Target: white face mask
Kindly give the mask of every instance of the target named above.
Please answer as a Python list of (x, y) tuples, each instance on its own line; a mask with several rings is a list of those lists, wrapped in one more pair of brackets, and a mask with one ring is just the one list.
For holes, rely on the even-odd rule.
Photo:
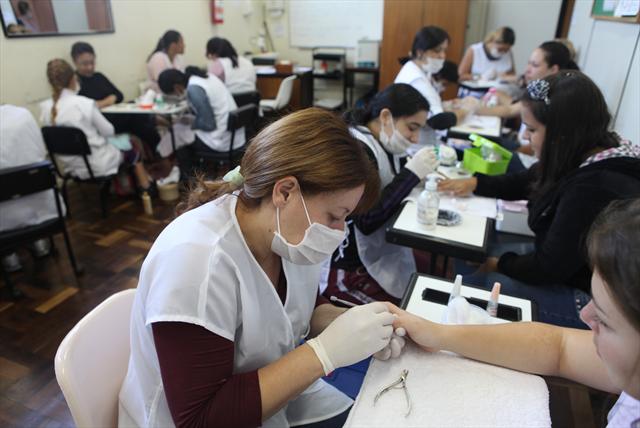
[(380, 142), (385, 150), (392, 154), (399, 155), (406, 154), (406, 150), (413, 144), (410, 140), (406, 139), (395, 127), (394, 121), (392, 117), (391, 122), (392, 134), (390, 138), (384, 130), (382, 126), (381, 128), (379, 138)]
[(271, 244), (271, 250), (278, 255), (292, 263), (299, 265), (310, 265), (319, 264), (332, 255), (345, 238), (345, 231), (333, 229), (321, 224), (315, 222), (311, 222), (304, 199), (301, 194), (302, 201), (306, 216), (310, 226), (306, 230), (303, 239), (299, 244), (295, 245), (289, 244), (281, 234), (280, 230), (279, 207), (276, 211), (277, 225), (278, 231), (274, 233), (274, 237)]
[(442, 69), (445, 60), (441, 58), (437, 58), (427, 57), (427, 61), (426, 64), (422, 64), (421, 67), (424, 72), (432, 75), (437, 73)]
[(490, 50), (490, 55), (494, 58), (498, 59), (502, 57), (504, 54), (504, 53), (499, 51), (497, 48), (493, 47)]

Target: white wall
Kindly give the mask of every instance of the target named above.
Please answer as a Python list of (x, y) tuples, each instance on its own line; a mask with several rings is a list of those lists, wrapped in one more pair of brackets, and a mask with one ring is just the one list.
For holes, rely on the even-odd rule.
[(614, 117), (613, 128), (624, 137), (629, 139), (635, 143), (640, 145), (640, 127), (638, 123), (640, 116), (640, 74), (638, 46), (640, 42), (640, 25), (600, 20), (595, 20), (590, 17), (592, 0), (578, 0), (575, 5), (568, 37), (578, 49), (578, 63), (584, 73), (591, 77), (603, 92), (611, 113)]
[(554, 39), (561, 4), (561, 0), (489, 0), (489, 5), (485, 27), (487, 33), (503, 26), (510, 26), (516, 34), (516, 42), (514, 48), (514, 55), (516, 71), (519, 75), (524, 72), (529, 56), (533, 49), (545, 41)]
[[(25, 106), (37, 115), (39, 101), (50, 97), (50, 91), (46, 78), (46, 62), (54, 57), (70, 60), (69, 54), (72, 43), (81, 40), (91, 43), (96, 51), (98, 69), (110, 78), (123, 92), (128, 99), (137, 96), (138, 83), (146, 78), (145, 61), (163, 33), (169, 29), (175, 29), (182, 33), (186, 44), (186, 64), (205, 66), (205, 47), (207, 40), (214, 35), (220, 35), (230, 39), (239, 53), (253, 49), (250, 39), (257, 35), (260, 25), (262, 2), (257, 0), (225, 1), (224, 24), (211, 25), (208, 0), (113, 0), (111, 4), (114, 19), (115, 33), (90, 35), (23, 38), (7, 38), (0, 35), (0, 102)], [(247, 17), (242, 16), (248, 5), (253, 6), (254, 13)]]

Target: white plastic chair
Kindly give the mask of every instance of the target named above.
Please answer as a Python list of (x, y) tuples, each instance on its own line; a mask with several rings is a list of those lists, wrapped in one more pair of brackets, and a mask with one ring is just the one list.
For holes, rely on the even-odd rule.
[(298, 77), (295, 75), (291, 75), (282, 80), (277, 94), (276, 99), (266, 99), (260, 100), (260, 109), (267, 111), (278, 111), (284, 108), (289, 104), (292, 95), (294, 80)]
[(130, 351), (130, 326), (131, 311), (136, 289), (128, 289), (114, 294), (106, 299), (79, 321), (66, 336), (59, 346), (55, 358), (55, 370), (56, 376), (77, 427), (116, 427), (118, 418), (118, 394), (127, 371)]

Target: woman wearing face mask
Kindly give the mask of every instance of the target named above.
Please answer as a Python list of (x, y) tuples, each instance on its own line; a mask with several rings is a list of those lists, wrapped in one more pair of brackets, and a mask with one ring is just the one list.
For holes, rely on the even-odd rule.
[(143, 264), (133, 309), (131, 353), (128, 371), (120, 393), (119, 426), (252, 426), (277, 427), (302, 426), (323, 420), (328, 427), (342, 427), (352, 400), (319, 379), (336, 368), (352, 364), (386, 347), (391, 337), (393, 318), (381, 301), (344, 311), (318, 297), (318, 284), (323, 261), (331, 255), (344, 238), (346, 216), (369, 209), (379, 190), (379, 179), (361, 144), (350, 135), (342, 120), (328, 112), (311, 108), (288, 115), (259, 132), (247, 149), (240, 166), (226, 175), (222, 181), (203, 183), (189, 195), (188, 202), (179, 208), (184, 212), (160, 234)]
[[(117, 173), (119, 166), (123, 164), (133, 167), (137, 182), (142, 191), (151, 191), (152, 184), (141, 160), (139, 149), (133, 147), (129, 150), (120, 150), (109, 141), (114, 135), (114, 127), (101, 113), (94, 100), (77, 94), (79, 87), (73, 68), (65, 61), (61, 59), (55, 59), (48, 62), (47, 67), (47, 77), (53, 91), (52, 98), (41, 103), (41, 115), (40, 120), (44, 125), (55, 126), (68, 126), (78, 128), (84, 132), (91, 150), (88, 160), (94, 174), (98, 176), (108, 175)], [(57, 156), (65, 170), (82, 179), (89, 178), (89, 173), (82, 156)]]
[(331, 259), (331, 268), (327, 280), (327, 287), (323, 294), (327, 297), (333, 296), (360, 304), (376, 300), (381, 301), (388, 300), (398, 302), (402, 295), (412, 273), (417, 271), (412, 249), (387, 243), (385, 239), (385, 231), (391, 218), (400, 208), (402, 201), (423, 178), (434, 170), (437, 164), (435, 153), (432, 147), (423, 147), (405, 164), (406, 151), (411, 146), (417, 144), (420, 130), (425, 125), (429, 105), (422, 95), (409, 84), (392, 84), (374, 97), (366, 108), (350, 111), (345, 116), (351, 127), (352, 134), (361, 141), (371, 158), (375, 159), (383, 189), (381, 197), (375, 206), (368, 211), (351, 218), (348, 237)]
[(466, 98), (460, 103), (460, 107), (446, 111), (443, 107), (442, 100), (434, 84), (433, 76), (441, 70), (444, 63), (449, 42), (449, 37), (446, 31), (438, 27), (432, 26), (427, 26), (418, 31), (413, 42), (410, 59), (406, 61), (395, 79), (394, 83), (406, 83), (417, 89), (428, 102), (430, 107), (429, 116), (429, 127), (424, 128), (420, 138), (420, 144), (437, 144), (438, 138), (432, 129), (446, 129), (461, 121), (468, 114), (474, 111), (478, 104), (478, 100), (471, 97)]
[(510, 27), (502, 27), (487, 35), (483, 42), (479, 42), (472, 45), (468, 48), (461, 62), (458, 70), (461, 80), (468, 80), (480, 78), (484, 80), (492, 80), (498, 78), (502, 79), (514, 77), (515, 73), (512, 48), (515, 43), (515, 33)]
[(591, 291), (593, 298), (581, 311), (581, 318), (591, 331), (563, 328), (541, 323), (511, 323), (496, 325), (446, 325), (434, 323), (396, 308), (391, 309), (399, 316), (395, 327), (403, 327), (414, 342), (428, 352), (446, 350), (472, 359), (529, 373), (566, 378), (593, 388), (621, 395), (609, 413), (607, 428), (638, 428), (640, 424), (640, 298), (640, 199), (613, 202), (596, 220), (587, 239), (588, 257), (594, 273), (591, 279)]
[(640, 147), (623, 140), (609, 130), (611, 118), (604, 97), (594, 82), (582, 73), (575, 71), (562, 71), (544, 79), (530, 82), (522, 102), (522, 120), (526, 127), (525, 135), (540, 161), (527, 171), (499, 176), (486, 176), (478, 173), (474, 178), (459, 180), (446, 180), (440, 183), (439, 190), (450, 191), (457, 195), (474, 194), (510, 200), (528, 199), (529, 219), (528, 224), (535, 234), (535, 245), (531, 248), (520, 248), (512, 252), (509, 247), (497, 246), (489, 251), (501, 257), (489, 257), (478, 274), (466, 277), (466, 281), (489, 288), (496, 281), (502, 282), (505, 294), (525, 297), (537, 302), (540, 321), (571, 327), (584, 327), (578, 316), (579, 310), (588, 300), (590, 270), (585, 255), (584, 237), (599, 212), (613, 200), (640, 197)]
[(157, 84), (158, 78), (161, 72), (167, 69), (176, 69), (184, 72), (185, 68), (182, 56), (185, 49), (185, 43), (180, 33), (174, 30), (168, 30), (159, 40), (156, 47), (147, 60), (147, 72), (150, 86), (154, 91), (159, 92), (159, 88)]

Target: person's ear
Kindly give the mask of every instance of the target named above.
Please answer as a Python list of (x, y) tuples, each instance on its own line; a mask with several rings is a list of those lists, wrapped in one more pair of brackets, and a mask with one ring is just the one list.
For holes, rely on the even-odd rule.
[(283, 208), (291, 199), (292, 193), (299, 189), (299, 185), (297, 179), (292, 176), (287, 176), (277, 181), (274, 185), (272, 193), (272, 200), (274, 205), (279, 208)]
[(556, 64), (557, 65), (553, 65), (550, 69), (551, 74), (556, 74), (560, 71), (560, 67)]
[(379, 116), (378, 117), (381, 123), (388, 126), (389, 125), (389, 121), (392, 120), (392, 116), (391, 111), (387, 108), (383, 108), (380, 112)]

